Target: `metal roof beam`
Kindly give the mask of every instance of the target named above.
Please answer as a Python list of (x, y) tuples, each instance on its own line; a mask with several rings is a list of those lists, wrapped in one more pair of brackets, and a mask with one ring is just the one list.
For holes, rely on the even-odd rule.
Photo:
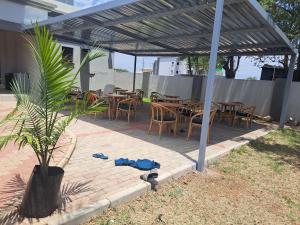
[[(225, 53), (219, 52), (218, 55), (223, 56), (263, 56), (282, 55), (288, 55), (292, 53), (289, 51), (282, 51), (270, 52), (260, 51), (246, 52), (242, 52), (232, 51), (229, 53)], [(174, 53), (166, 54), (161, 53), (145, 54), (136, 54), (137, 56), (150, 57), (170, 57), (181, 56), (184, 54), (180, 54), (175, 52)], [(197, 53), (188, 54), (191, 56), (209, 56), (209, 53), (203, 54), (202, 52), (201, 54)], [(125, 53), (121, 51), (121, 53), (125, 54), (129, 54), (127, 53)]]
[[(99, 46), (99, 44), (95, 43), (91, 43), (83, 40), (71, 37), (62, 36), (58, 35), (53, 35), (53, 37), (57, 39), (61, 42), (71, 43), (77, 45), (81, 45), (79, 46), (86, 49), (91, 48), (94, 46)], [(113, 48), (107, 47), (103, 47), (103, 49), (114, 52), (119, 52), (125, 54), (134, 56), (134, 54), (129, 53), (125, 53), (121, 52), (118, 50)]]
[[(132, 16), (119, 19), (111, 21), (107, 21), (103, 22), (98, 21), (98, 24), (86, 25), (86, 24), (72, 28), (51, 29), (52, 32), (60, 32), (64, 33), (73, 32), (79, 30), (83, 31), (84, 30), (92, 29), (96, 28), (100, 26), (103, 27), (107, 27), (116, 26), (120, 24), (124, 24), (133, 22), (137, 22), (145, 20), (160, 18), (160, 17), (178, 15), (182, 13), (187, 13), (200, 10), (208, 9), (214, 6), (216, 2), (208, 2), (210, 3), (205, 3), (198, 5), (191, 6), (187, 7), (170, 9), (152, 12), (150, 13), (146, 13), (142, 15), (138, 16)], [(243, 1), (244, 0), (230, 0), (225, 2), (227, 5)], [(83, 16), (82, 19), (84, 20), (86, 17)]]
[[(169, 36), (171, 35), (161, 36), (161, 37), (145, 39), (146, 40), (142, 42), (164, 41), (169, 40), (177, 40), (182, 38), (185, 37), (188, 39), (204, 38), (208, 38), (212, 36), (212, 33), (195, 33), (191, 34), (184, 34), (173, 36), (175, 35)], [(236, 30), (229, 30), (221, 32), (221, 34), (222, 36), (238, 34), (251, 33), (258, 32), (262, 32), (270, 30), (270, 28), (266, 26), (262, 26), (264, 27), (249, 28)], [(128, 39), (124, 40), (116, 40), (100, 42), (103, 44), (125, 44), (136, 43), (137, 41), (133, 39)]]
[[(220, 46), (219, 49), (220, 50), (224, 51), (229, 50), (235, 50), (254, 49), (258, 49), (275, 48), (279, 48), (286, 47), (285, 45), (275, 44), (252, 44), (254, 45), (248, 44), (250, 45), (240, 45)], [(176, 52), (183, 52), (187, 54), (192, 54), (192, 52), (201, 51), (210, 51), (210, 49), (209, 47), (205, 47), (205, 48), (200, 47), (198, 48), (186, 48), (176, 49), (175, 53)], [(144, 49), (146, 50), (140, 49), (136, 50), (128, 49), (126, 50), (122, 50), (122, 52), (137, 52), (135, 53), (142, 52), (154, 52), (152, 53), (158, 52), (156, 53), (170, 52), (170, 50), (164, 49)]]
[[(107, 27), (107, 29), (111, 30), (116, 32), (127, 36), (143, 42), (147, 42), (147, 41), (148, 40), (144, 38), (139, 36), (119, 27), (115, 27), (114, 26), (110, 27)], [(148, 42), (148, 43), (161, 47), (169, 51), (178, 51), (177, 49), (167, 45), (157, 42)], [(92, 18), (89, 17), (85, 19), (88, 20), (91, 22), (96, 24), (100, 22)], [(182, 53), (187, 54), (184, 52), (179, 51), (179, 53)]]

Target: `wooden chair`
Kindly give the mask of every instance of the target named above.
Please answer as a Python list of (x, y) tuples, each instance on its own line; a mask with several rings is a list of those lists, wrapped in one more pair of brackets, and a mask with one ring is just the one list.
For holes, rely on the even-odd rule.
[(135, 116), (136, 110), (136, 106), (137, 102), (136, 98), (129, 98), (122, 100), (118, 102), (116, 109), (116, 117), (115, 119), (117, 120), (120, 113), (122, 114), (123, 112), (128, 115), (127, 116), (128, 122), (130, 122), (130, 116), (133, 115)]
[(136, 89), (136, 94), (138, 97), (138, 103), (139, 105), (143, 105), (143, 103), (144, 91), (141, 89)]
[(256, 107), (254, 106), (242, 106), (240, 109), (235, 112), (233, 119), (233, 125), (234, 127), (237, 121), (238, 121), (240, 125), (241, 121), (245, 121), (247, 129), (249, 128), (249, 125), (252, 126), (252, 123)]
[(190, 121), (190, 118), (197, 113), (202, 111), (203, 109), (203, 103), (197, 102), (190, 100), (184, 100), (182, 103), (183, 107), (179, 109), (180, 114), (180, 122), (184, 121), (182, 122)]
[(160, 93), (156, 92), (151, 92), (150, 98), (151, 102), (162, 102), (162, 99), (163, 97)]
[[(82, 96), (79, 96), (81, 97), (77, 99), (82, 100), (83, 100), (85, 97), (89, 105), (91, 105), (95, 103), (95, 102), (99, 100), (98, 96), (97, 95), (96, 91), (90, 91), (92, 90), (88, 91), (87, 91), (82, 94)], [(89, 115), (93, 115), (95, 120), (97, 115), (97, 113), (96, 112), (92, 112), (90, 113), (89, 114)]]
[(158, 103), (151, 103), (151, 116), (150, 123), (148, 131), (149, 135), (150, 134), (152, 127), (153, 123), (158, 124), (159, 128), (159, 138), (161, 138), (162, 130), (164, 126), (170, 127), (169, 128), (170, 133), (171, 131), (171, 127), (169, 126), (173, 126), (174, 137), (175, 135), (176, 137), (177, 124), (178, 120), (178, 116), (176, 112)]
[[(194, 127), (198, 127), (201, 128), (202, 126), (202, 118), (203, 114), (204, 113), (200, 112), (191, 117), (189, 124), (188, 134), (187, 135), (187, 140), (189, 140), (192, 133), (192, 131)], [(217, 112), (217, 110), (213, 109), (210, 113), (209, 123), (208, 136), (208, 144), (210, 141), (210, 133), (211, 127), (212, 125)]]
[(230, 125), (234, 124), (233, 123), (234, 116), (236, 111), (238, 111), (243, 105), (243, 103), (239, 102), (231, 102), (235, 104), (234, 105), (230, 105), (226, 106), (227, 105), (221, 105), (220, 108), (220, 121), (222, 121), (227, 120)]

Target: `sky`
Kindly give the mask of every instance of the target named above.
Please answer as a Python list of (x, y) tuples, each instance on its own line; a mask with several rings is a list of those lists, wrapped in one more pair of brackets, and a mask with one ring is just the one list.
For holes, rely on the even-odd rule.
[[(241, 59), (239, 68), (236, 74), (236, 78), (239, 79), (245, 79), (249, 77), (256, 77), (256, 79), (260, 79), (261, 69), (255, 65), (249, 57), (242, 57)], [(126, 69), (127, 70), (131, 72), (133, 72), (134, 68), (134, 57), (132, 56), (119, 53), (115, 53), (114, 62), (114, 68)], [(112, 1), (114, 0), (74, 0), (75, 7), (76, 6), (80, 8), (85, 8)], [(137, 62), (137, 71), (140, 71), (143, 67), (146, 68), (151, 68), (153, 67), (153, 63), (156, 58), (157, 57), (138, 57)], [(273, 63), (268, 63), (271, 64)]]

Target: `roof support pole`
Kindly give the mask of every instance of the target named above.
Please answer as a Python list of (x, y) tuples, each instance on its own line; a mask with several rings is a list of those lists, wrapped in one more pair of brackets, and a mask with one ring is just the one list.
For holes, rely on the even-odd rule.
[(296, 59), (296, 54), (294, 54), (291, 56), (288, 73), (284, 90), (284, 92), (282, 104), (280, 119), (280, 128), (284, 128), (284, 126), (286, 119), (288, 103), (289, 95), (290, 91), (290, 87), (292, 83), (294, 70)]
[(217, 56), (219, 43), (223, 12), (224, 0), (217, 0), (216, 7), (214, 22), (213, 32), (211, 45), (210, 58), (208, 74), (206, 85), (205, 96), (204, 112), (203, 117), (201, 130), (201, 134), (199, 148), (199, 153), (198, 157), (197, 170), (203, 171), (205, 167), (205, 156), (207, 144), (207, 141), (209, 133), (209, 128), (210, 112), (213, 93), (214, 83), (216, 70), (217, 60)]
[(134, 67), (133, 82), (133, 93), (135, 91), (135, 87), (136, 75), (136, 70), (137, 60), (137, 56), (134, 56)]

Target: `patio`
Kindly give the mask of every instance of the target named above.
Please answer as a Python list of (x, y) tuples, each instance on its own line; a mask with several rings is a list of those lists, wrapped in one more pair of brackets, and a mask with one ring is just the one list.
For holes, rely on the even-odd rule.
[[(130, 167), (116, 167), (113, 160), (121, 157), (131, 159), (146, 158), (154, 160), (161, 164), (158, 181), (161, 182), (178, 177), (193, 169), (204, 170), (205, 163), (210, 162), (227, 153), (231, 150), (268, 133), (269, 124), (257, 123), (250, 129), (229, 126), (219, 122), (214, 123), (211, 132), (211, 144), (207, 145), (212, 98), (216, 68), (217, 54), (229, 56), (233, 55), (240, 56), (285, 54), (292, 55), (284, 93), (280, 125), (283, 126), (286, 118), (287, 102), (295, 62), (296, 52), (286, 37), (274, 23), (256, 1), (213, 1), (209, 3), (205, 1), (179, 1), (173, 5), (169, 4), (165, 5), (158, 1), (123, 0), (110, 2), (77, 12), (56, 17), (40, 23), (47, 26), (52, 34), (61, 41), (77, 44), (84, 50), (98, 43), (105, 49), (135, 56), (135, 67), (133, 77), (133, 92), (135, 88), (136, 68), (136, 60), (138, 56), (159, 56), (210, 55), (210, 59), (204, 105), (201, 136), (199, 145), (199, 130), (194, 129), (194, 133), (190, 141), (186, 141), (186, 132), (178, 133), (178, 137), (169, 136), (164, 132), (162, 138), (158, 137), (157, 133), (147, 134), (149, 110), (149, 105), (138, 109), (137, 119), (128, 124), (125, 117), (119, 120), (95, 119), (91, 116), (82, 117), (68, 128), (77, 138), (77, 145), (68, 164), (65, 168), (64, 185), (62, 189), (61, 213), (57, 213), (48, 218), (42, 219), (37, 223), (48, 224), (79, 224), (108, 208), (135, 197), (141, 195), (150, 190), (150, 184), (141, 180), (139, 176), (144, 173)], [(105, 161), (93, 158), (91, 154), (99, 152), (107, 154), (110, 158)], [(13, 187), (18, 186), (13, 179), (7, 189), (10, 193), (14, 193)], [(23, 31), (31, 31), (32, 25), (23, 27)], [(13, 178), (15, 174), (8, 174)], [(250, 9), (253, 13), (249, 14)]]
[[(58, 221), (71, 221), (70, 224), (80, 221), (91, 216), (89, 213), (95, 213), (100, 212), (108, 207), (112, 207), (124, 201), (127, 201), (150, 190), (149, 184), (143, 181), (138, 177), (145, 172), (129, 167), (116, 167), (113, 160), (119, 158), (139, 159), (146, 158), (154, 160), (161, 164), (158, 181), (161, 183), (167, 180), (178, 177), (195, 168), (199, 149), (199, 129), (195, 129), (192, 137), (190, 141), (186, 140), (186, 132), (178, 132), (177, 137), (170, 136), (168, 132), (164, 132), (160, 140), (155, 126), (151, 135), (147, 134), (148, 127), (149, 107), (148, 103), (143, 106), (138, 108), (136, 119), (129, 124), (123, 116), (118, 120), (109, 120), (98, 115), (96, 120), (91, 116), (85, 116), (73, 123), (69, 129), (77, 138), (77, 144), (71, 159), (65, 168), (64, 187), (63, 191), (72, 201), (66, 201), (62, 206), (65, 208), (62, 214), (57, 213), (50, 217), (39, 221), (44, 223), (51, 221), (54, 223)], [(262, 124), (254, 123), (252, 129), (247, 129), (238, 126), (234, 128), (225, 123), (214, 122), (211, 141), (207, 149), (206, 161), (213, 160), (227, 153), (232, 149), (244, 144), (248, 141), (254, 139), (267, 133), (269, 124)], [(108, 160), (97, 159), (92, 157), (92, 153), (102, 152), (109, 156)], [(16, 174), (9, 174), (10, 178), (14, 178)], [(32, 165), (26, 164), (31, 169), (34, 163), (32, 161)], [(22, 178), (22, 172), (19, 171)]]

